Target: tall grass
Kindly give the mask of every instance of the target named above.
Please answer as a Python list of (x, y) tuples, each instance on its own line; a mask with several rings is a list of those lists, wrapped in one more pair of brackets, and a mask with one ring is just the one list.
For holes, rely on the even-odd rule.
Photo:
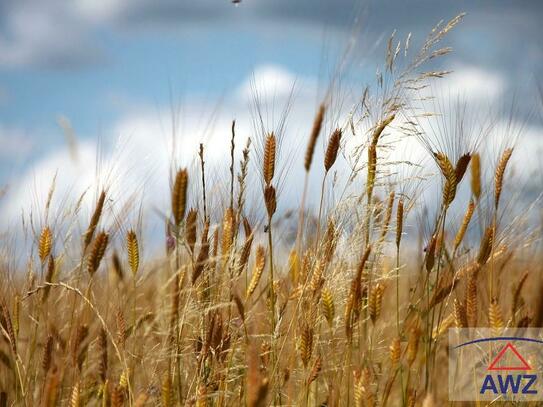
[[(435, 28), (412, 59), (400, 64), (401, 55), (409, 55), (409, 41), (389, 40), (384, 68), (373, 91), (367, 90), (344, 123), (332, 122), (328, 97), (318, 106), (313, 124), (307, 122), (309, 139), (305, 156), (293, 162), (304, 170), (299, 207), (282, 200), (278, 152), (284, 139), (268, 128), (253, 139), (263, 150), (254, 155), (250, 139), (241, 151), (236, 150), (235, 121), (232, 125), (231, 149), (225, 157), (230, 175), (223, 180), (228, 196), (222, 203), (206, 185), (205, 145), (200, 144), (197, 168), (176, 168), (171, 177), (165, 254), (144, 259), (141, 220), (116, 219), (112, 226), (103, 219), (108, 213), (108, 187), (101, 190), (81, 237), (63, 236), (66, 230), (60, 222), (49, 222), (29, 233), (34, 243), (23, 267), (15, 270), (2, 266), (0, 293), (0, 405), (95, 406), (193, 405), (201, 406), (328, 405), (333, 406), (442, 405), (446, 402), (446, 378), (447, 327), (489, 326), (493, 328), (536, 326), (543, 319), (543, 310), (528, 284), (541, 285), (540, 277), (528, 270), (542, 260), (539, 247), (529, 234), (513, 234), (501, 204), (508, 195), (509, 164), (514, 151), (511, 146), (501, 151), (495, 168), (485, 168), (484, 153), (472, 147), (478, 143), (455, 146), (466, 151), (446, 151), (453, 141), (433, 144), (420, 125), (430, 114), (416, 114), (411, 104), (418, 91), (448, 72), (426, 70), (425, 64), (450, 52), (448, 47), (439, 48), (440, 41), (462, 20), (462, 15)], [(423, 141), (441, 186), (436, 217), (427, 216), (429, 235), (413, 226), (413, 214), (430, 204), (401, 178), (403, 162), (389, 162), (386, 154), (395, 144), (388, 135), (391, 131)], [(307, 205), (311, 171), (322, 171), (314, 162), (321, 132), (326, 143), (317, 211)], [(325, 204), (326, 191), (339, 189), (337, 163), (348, 157), (355, 158), (348, 184), (335, 206)], [(285, 248), (283, 223), (277, 221), (288, 210), (295, 214), (296, 240)], [(251, 164), (259, 169), (261, 193), (253, 196), (247, 193)], [(263, 222), (248, 214), (248, 204), (260, 206)], [(469, 171), (470, 194), (460, 193)], [(413, 243), (421, 236), (426, 240), (424, 249)], [(484, 180), (484, 171), (495, 174), (492, 182)], [(8, 251), (1, 264), (12, 264)], [(66, 240), (77, 243), (76, 255)], [(414, 260), (424, 250), (422, 262)]]

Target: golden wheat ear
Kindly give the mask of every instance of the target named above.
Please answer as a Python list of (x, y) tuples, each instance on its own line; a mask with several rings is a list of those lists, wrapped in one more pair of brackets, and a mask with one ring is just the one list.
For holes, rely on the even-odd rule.
[(456, 181), (458, 185), (462, 180), (469, 164), (471, 160), (471, 155), (470, 153), (466, 153), (459, 158), (456, 164), (455, 169), (455, 170)]
[(466, 292), (466, 297), (465, 301), (466, 305), (466, 310), (468, 325), (469, 327), (473, 327), (477, 326), (478, 309), (477, 288), (477, 282), (475, 273), (470, 273), (468, 277)]
[(336, 160), (339, 149), (342, 136), (342, 129), (336, 129), (330, 137), (328, 145), (325, 153), (324, 160), (324, 168), (327, 173), (334, 164)]
[(320, 355), (318, 355), (315, 359), (313, 366), (310, 372), (306, 383), (309, 385), (315, 381), (318, 377), (322, 368), (322, 359)]
[(129, 230), (126, 237), (126, 241), (128, 260), (129, 265), (132, 273), (135, 278), (139, 268), (140, 259), (138, 239), (136, 234), (133, 230)]
[(53, 241), (52, 233), (50, 228), (47, 225), (42, 231), (40, 235), (38, 246), (38, 251), (40, 260), (43, 265), (51, 252)]
[(265, 204), (267, 211), (269, 219), (270, 218), (274, 215), (275, 212), (277, 207), (276, 192), (274, 187), (270, 185), (265, 187), (264, 194)]
[(304, 164), (305, 172), (309, 172), (313, 158), (314, 153), (317, 140), (320, 134), (325, 113), (326, 109), (325, 105), (321, 104), (314, 119), (314, 120), (306, 151), (305, 155)]
[(95, 239), (88, 256), (87, 261), (87, 270), (92, 277), (98, 269), (101, 261), (105, 253), (108, 243), (109, 239), (109, 235), (105, 232), (100, 232)]
[(100, 357), (98, 365), (98, 374), (102, 382), (105, 383), (107, 379), (108, 367), (108, 340), (106, 331), (102, 328), (99, 333), (98, 342), (99, 353)]
[(481, 171), (480, 154), (476, 153), (472, 155), (471, 163), (470, 168), (471, 166), (471, 191), (476, 200), (478, 201), (481, 195)]
[(500, 334), (505, 325), (503, 319), (501, 308), (497, 299), (498, 298), (493, 298), (490, 302), (488, 310), (488, 320), (493, 333), (496, 335)]
[(495, 179), (495, 207), (498, 208), (499, 203), (502, 192), (505, 170), (513, 152), (513, 148), (508, 148), (504, 150), (504, 151), (497, 166), (494, 179)]
[(464, 237), (471, 219), (474, 212), (475, 206), (475, 202), (471, 199), (464, 216), (463, 220), (459, 229), (455, 237), (453, 252), (456, 252), (462, 241)]
[(396, 247), (399, 249), (401, 241), (403, 231), (404, 211), (404, 201), (403, 197), (401, 197), (398, 202), (397, 208), (396, 221), (396, 240), (395, 238)]
[(443, 204), (444, 208), (448, 208), (453, 201), (456, 195), (457, 183), (456, 171), (448, 157), (443, 153), (439, 152), (435, 154), (435, 158), (438, 165), (445, 180), (443, 190)]
[(0, 299), (0, 327), (4, 329), (7, 333), (8, 338), (10, 346), (15, 356), (17, 353), (17, 340), (14, 328), (10, 314), (9, 309), (6, 303), (3, 299)]
[(263, 177), (266, 185), (269, 186), (274, 176), (275, 171), (276, 153), (276, 138), (273, 132), (266, 137), (264, 149), (263, 170)]
[(477, 262), (479, 266), (483, 266), (488, 260), (491, 254), (495, 236), (494, 237), (495, 231), (494, 226), (490, 226), (486, 228), (486, 229), (480, 243), (479, 254), (478, 252)]
[(324, 287), (321, 292), (322, 312), (330, 328), (332, 328), (334, 320), (335, 312), (335, 307), (333, 295), (330, 288)]
[(382, 302), (384, 290), (385, 287), (381, 284), (377, 283), (370, 292), (368, 302), (368, 311), (372, 322), (374, 325), (381, 314)]
[(300, 357), (304, 366), (307, 367), (312, 355), (314, 334), (313, 329), (308, 326), (305, 323), (301, 330), (299, 341)]
[(188, 171), (185, 169), (181, 169), (177, 172), (171, 194), (171, 201), (172, 211), (176, 227), (179, 226), (183, 220), (185, 215), (187, 197), (188, 175)]
[(230, 207), (225, 210), (222, 223), (223, 227), (221, 245), (221, 254), (226, 258), (229, 254), (234, 242), (235, 232), (235, 214), (233, 208)]
[(93, 239), (95, 231), (97, 227), (102, 214), (106, 196), (106, 191), (102, 190), (97, 201), (94, 211), (91, 217), (91, 220), (88, 227), (86, 233), (85, 231), (84, 237), (83, 252), (85, 252), (89, 246)]
[(197, 211), (194, 209), (190, 209), (187, 215), (186, 222), (185, 237), (191, 256), (193, 256), (196, 243), (197, 239)]
[(256, 252), (255, 263), (252, 276), (249, 285), (247, 289), (246, 296), (247, 299), (253, 294), (257, 287), (265, 267), (266, 259), (266, 255), (265, 250), (263, 246), (258, 246)]
[(401, 340), (399, 336), (395, 336), (397, 337), (394, 337), (389, 347), (389, 356), (391, 364), (392, 367), (396, 367), (399, 364), (401, 356)]

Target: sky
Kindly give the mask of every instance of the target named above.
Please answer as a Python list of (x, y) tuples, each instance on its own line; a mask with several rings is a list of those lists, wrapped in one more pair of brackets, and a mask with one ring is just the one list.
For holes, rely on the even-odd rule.
[[(230, 0), (110, 0), (1, 0), (0, 5), (0, 187), (11, 197), (0, 202), (5, 219), (16, 218), (24, 206), (41, 204), (55, 174), (66, 193), (92, 187), (99, 172), (104, 182), (132, 188), (135, 195), (145, 189), (150, 195), (166, 195), (172, 151), (171, 133), (178, 139), (173, 155), (178, 165), (192, 165), (199, 143), (205, 141), (210, 162), (220, 165), (228, 147), (231, 121), (236, 118), (241, 140), (253, 134), (255, 89), (264, 88), (267, 121), (276, 123), (286, 99), (290, 102), (288, 151), (304, 148), (315, 108), (325, 92), (327, 82), (342, 61), (349, 65), (342, 70), (348, 89), (361, 91), (374, 78), (377, 66), (382, 63), (386, 41), (395, 29), (399, 39), (412, 32), (413, 44), (420, 43), (435, 24), (466, 11), (465, 20), (445, 40), (455, 50), (436, 66), (454, 71), (441, 85), (438, 92), (458, 97), (477, 106), (502, 108), (508, 105), (526, 140), (522, 146), (528, 153), (520, 163), (527, 174), (542, 170), (536, 153), (542, 148), (542, 118), (538, 88), (543, 72), (542, 26), (543, 2), (536, 0), (435, 1), (431, 0), (243, 0), (235, 6)], [(349, 59), (341, 59), (349, 48)]]

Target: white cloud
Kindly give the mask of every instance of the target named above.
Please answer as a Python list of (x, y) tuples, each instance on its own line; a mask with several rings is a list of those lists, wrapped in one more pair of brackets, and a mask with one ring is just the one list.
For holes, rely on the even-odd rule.
[(502, 95), (506, 87), (506, 80), (501, 73), (480, 67), (453, 63), (451, 70), (454, 71), (444, 79), (436, 82), (439, 88), (438, 94), (454, 99), (460, 98), (472, 102), (494, 101)]
[[(30, 210), (43, 209), (48, 191), (57, 172), (58, 172), (56, 185), (58, 186), (56, 198), (65, 197), (68, 193), (73, 194), (72, 199), (77, 199), (84, 189), (92, 185), (93, 181), (92, 167), (88, 164), (95, 161), (95, 150), (91, 143), (86, 143), (80, 146), (80, 155), (81, 159), (77, 164), (72, 160), (67, 148), (59, 149), (47, 155), (33, 164), (31, 168), (12, 183), (9, 193), (9, 199), (5, 199), (3, 209), (8, 216), (5, 221), (15, 220), (23, 209), (27, 214)], [(57, 205), (61, 202), (55, 199)], [(59, 206), (55, 209), (63, 210)]]
[[(95, 140), (78, 144), (79, 161), (74, 163), (67, 147), (39, 158), (24, 175), (12, 185), (13, 193), (3, 213), (12, 219), (20, 214), (20, 209), (37, 200), (32, 197), (41, 197), (42, 206), (53, 177), (58, 170), (57, 191), (60, 196), (70, 191), (70, 196), (76, 199), (83, 190), (96, 188), (99, 182), (108, 184), (113, 197), (127, 196), (144, 188), (152, 206), (166, 209), (172, 156), (172, 116), (170, 108), (144, 108), (139, 104), (131, 109), (127, 107), (121, 117), (104, 132), (105, 136), (98, 145)], [(223, 177), (228, 166), (224, 158), (230, 147), (230, 131), (232, 119), (236, 119), (237, 149), (239, 154), (248, 136), (254, 140), (261, 135), (255, 133), (251, 111), (252, 97), (247, 78), (230, 99), (224, 101), (219, 113), (215, 116), (208, 100), (191, 97), (176, 118), (176, 147), (173, 156), (179, 166), (194, 166), (200, 142), (205, 144), (205, 152), (210, 178)], [(255, 70), (254, 81), (259, 90), (264, 108), (270, 107), (279, 113), (288, 100), (295, 76), (283, 68), (266, 65)], [(289, 136), (286, 155), (291, 154), (300, 144), (305, 144), (315, 107), (307, 98), (315, 94), (314, 81), (302, 78), (303, 82), (309, 84), (291, 102), (293, 106), (287, 123)], [(264, 125), (276, 126), (280, 116), (271, 117)], [(96, 151), (102, 151), (97, 169)], [(273, 92), (273, 99), (267, 98), (268, 92)], [(295, 137), (302, 132), (303, 137)]]
[(273, 65), (261, 65), (255, 70), (253, 76), (247, 78), (243, 84), (239, 88), (237, 92), (240, 97), (246, 100), (251, 100), (255, 87), (262, 96), (269, 98), (286, 98), (291, 93), (296, 82), (296, 77), (290, 72), (281, 66)]
[[(499, 124), (499, 133), (502, 139), (495, 145), (502, 146), (510, 146), (514, 147), (514, 151), (511, 160), (512, 165), (516, 167), (520, 175), (530, 179), (528, 181), (539, 183), (543, 182), (543, 164), (540, 158), (543, 154), (543, 126), (532, 125), (524, 126), (520, 123), (514, 123), (511, 125), (505, 120)], [(514, 131), (507, 131), (512, 128)]]
[(88, 24), (78, 15), (58, 1), (36, 3), (24, 2), (12, 4), (5, 12), (3, 26), (3, 36), (0, 36), (0, 65), (9, 66), (21, 66), (32, 65), (60, 67), (64, 67), (94, 62), (102, 57), (100, 50), (92, 44), (88, 34)]
[[(41, 197), (42, 207), (53, 175), (58, 171), (57, 189), (60, 195), (69, 193), (75, 200), (84, 189), (96, 190), (99, 181), (110, 186), (110, 195), (113, 201), (121, 204), (120, 197), (130, 196), (144, 188), (150, 206), (164, 210), (168, 208), (168, 190), (172, 156), (179, 166), (187, 166), (197, 172), (195, 163), (199, 143), (205, 143), (209, 180), (226, 177), (229, 162), (225, 160), (230, 147), (230, 127), (232, 118), (236, 118), (237, 148), (239, 153), (247, 137), (256, 138), (250, 106), (252, 99), (252, 94), (249, 82), (253, 77), (255, 85), (264, 84), (265, 91), (260, 88), (263, 103), (280, 111), (288, 99), (295, 76), (284, 68), (266, 65), (255, 70), (254, 76), (243, 81), (234, 96), (223, 103), (220, 114), (215, 117), (209, 107), (209, 101), (190, 96), (176, 121), (177, 146), (172, 155), (172, 117), (170, 109), (145, 108), (141, 106), (126, 109), (122, 116), (106, 130), (100, 148), (94, 140), (79, 145), (80, 157), (79, 163), (73, 163), (67, 147), (40, 158), (12, 188), (14, 192), (3, 212), (9, 220), (18, 216), (22, 207), (37, 200), (31, 197)], [(317, 100), (315, 81), (310, 78), (301, 78), (296, 82), (301, 89), (291, 102), (292, 110), (287, 123), (287, 137), (283, 143), (285, 153), (282, 158), (283, 165), (293, 153), (302, 154), (312, 122)], [(284, 205), (296, 206), (299, 198), (299, 189), (304, 170), (298, 160), (288, 167), (288, 173), (281, 198)], [(427, 153), (415, 139), (403, 140), (390, 154), (390, 160), (409, 160), (418, 162), (427, 157)], [(530, 128), (525, 139), (520, 143), (519, 153), (526, 157), (523, 162), (532, 168), (538, 164), (534, 154), (536, 144), (541, 147), (540, 128)], [(328, 120), (321, 135), (314, 160), (312, 185), (318, 185), (322, 172), (322, 156), (332, 125)], [(399, 136), (399, 122), (394, 122), (392, 127), (387, 130), (389, 140)], [(349, 144), (349, 149), (364, 140), (359, 133)], [(95, 156), (98, 149), (103, 151), (97, 169)], [(266, 125), (274, 125), (281, 118), (275, 115)], [(256, 182), (255, 165), (253, 161), (251, 174)], [(266, 98), (269, 92), (275, 95), (274, 99)], [(469, 74), (464, 77), (472, 78), (481, 76)], [(437, 172), (437, 168), (432, 167), (427, 171)], [(343, 164), (338, 164), (335, 169), (341, 170)], [(309, 195), (319, 193), (311, 190)], [(527, 151), (520, 153), (521, 148)]]
[(73, 10), (76, 12), (87, 20), (97, 23), (102, 23), (112, 19), (117, 16), (130, 5), (130, 2), (123, 0), (110, 0), (106, 1), (86, 0), (77, 0), (72, 3)]

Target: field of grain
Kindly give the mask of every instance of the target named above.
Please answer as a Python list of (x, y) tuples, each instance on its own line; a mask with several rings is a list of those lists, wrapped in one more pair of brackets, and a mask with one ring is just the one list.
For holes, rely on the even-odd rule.
[[(0, 406), (179, 406), (264, 406), (268, 405), (327, 406), (439, 406), (447, 403), (447, 330), (451, 327), (540, 327), (543, 323), (540, 201), (531, 202), (527, 210), (513, 211), (517, 204), (510, 192), (512, 159), (521, 140), (512, 134), (499, 146), (476, 134), (458, 135), (459, 118), (451, 118), (451, 129), (430, 135), (423, 123), (440, 113), (414, 109), (413, 99), (449, 72), (427, 70), (426, 64), (452, 51), (441, 42), (463, 19), (461, 15), (434, 28), (419, 50), (409, 49), (409, 38), (390, 38), (376, 83), (364, 89), (348, 117), (334, 118), (334, 84), (315, 110), (314, 123), (307, 123), (307, 149), (286, 164), (282, 121), (268, 127), (256, 114), (257, 125), (248, 143), (237, 142), (235, 122), (230, 130), (232, 151), (225, 151), (220, 182), (226, 194), (218, 194), (206, 170), (206, 144), (194, 153), (196, 166), (171, 169), (169, 207), (147, 213), (129, 198), (120, 211), (112, 212), (107, 181), (65, 207), (62, 217), (52, 217), (50, 203), (56, 192), (53, 179), (48, 197), (35, 212), (23, 218), (20, 232), (29, 249), (16, 260), (8, 248), (11, 230), (2, 234), (0, 261)], [(423, 170), (403, 156), (401, 163), (387, 158), (396, 141), (389, 133), (401, 134), (424, 147), (429, 163)], [(303, 167), (306, 177), (298, 183), (300, 203), (282, 202), (281, 186), (290, 166)], [(155, 246), (164, 247), (143, 261), (142, 246), (149, 237), (142, 234), (142, 222), (163, 222), (166, 232)], [(312, 171), (319, 173), (318, 196), (307, 196)], [(425, 185), (433, 185), (437, 193), (434, 210), (426, 201)], [(80, 224), (82, 201), (92, 200), (92, 213)], [(258, 179), (252, 194), (247, 181), (251, 174)], [(286, 229), (295, 230), (295, 238), (286, 245)], [(335, 172), (340, 163), (350, 171)]]

